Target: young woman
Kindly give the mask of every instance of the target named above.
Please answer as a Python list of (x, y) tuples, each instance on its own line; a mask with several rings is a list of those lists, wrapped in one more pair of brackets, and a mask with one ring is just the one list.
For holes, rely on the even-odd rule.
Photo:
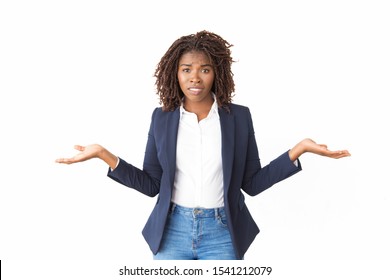
[(158, 195), (156, 204), (143, 230), (143, 234), (154, 255), (154, 259), (242, 259), (245, 253), (259, 231), (245, 204), (243, 192), (253, 196), (258, 194), (280, 181), (285, 179), (301, 170), (299, 158), (303, 153), (312, 153), (333, 158), (342, 158), (350, 155), (347, 150), (332, 151), (310, 139), (304, 139), (265, 166), (261, 167), (249, 108), (232, 103), (232, 94), (234, 90), (233, 75), (231, 71), (232, 59), (230, 49), (232, 45), (218, 35), (207, 31), (203, 31), (176, 39), (161, 60), (155, 71), (157, 92), (162, 106), (153, 111), (142, 170), (126, 162), (98, 144), (74, 147), (81, 152), (71, 158), (62, 158), (55, 160), (59, 163), (70, 164), (96, 158), (103, 159), (109, 166), (108, 176), (118, 182), (152, 197)]

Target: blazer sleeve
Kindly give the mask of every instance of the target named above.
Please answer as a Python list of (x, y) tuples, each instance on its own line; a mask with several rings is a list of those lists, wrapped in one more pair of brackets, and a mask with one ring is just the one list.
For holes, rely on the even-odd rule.
[(116, 181), (126, 186), (134, 189), (148, 196), (152, 197), (158, 194), (160, 190), (160, 184), (162, 173), (162, 168), (158, 161), (156, 145), (154, 134), (154, 126), (157, 107), (152, 115), (152, 119), (149, 131), (144, 160), (143, 168), (142, 170), (128, 163), (121, 158), (117, 167), (112, 171), (109, 169), (107, 176)]
[(250, 112), (248, 111), (248, 125), (249, 127), (246, 164), (244, 179), (242, 189), (248, 194), (252, 196), (257, 195), (277, 183), (293, 175), (302, 170), (299, 158), (296, 165), (289, 159), (288, 150), (265, 166), (263, 168), (260, 162), (253, 124)]

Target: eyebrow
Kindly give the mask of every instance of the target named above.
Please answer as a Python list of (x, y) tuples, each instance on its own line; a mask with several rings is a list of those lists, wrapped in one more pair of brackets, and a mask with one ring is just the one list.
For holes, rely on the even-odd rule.
[[(192, 64), (188, 64), (182, 63), (184, 64), (180, 64), (180, 68), (182, 66), (189, 66), (187, 67), (192, 66)], [(206, 66), (212, 67), (212, 65), (210, 64), (202, 64), (201, 67), (208, 67)]]

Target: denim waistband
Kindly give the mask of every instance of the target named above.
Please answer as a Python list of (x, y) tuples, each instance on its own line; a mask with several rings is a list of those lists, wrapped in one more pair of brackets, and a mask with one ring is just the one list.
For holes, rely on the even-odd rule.
[(217, 208), (190, 208), (181, 206), (174, 203), (171, 203), (171, 212), (174, 213), (191, 216), (195, 218), (203, 218), (214, 217), (218, 217), (225, 214), (224, 208), (223, 207)]

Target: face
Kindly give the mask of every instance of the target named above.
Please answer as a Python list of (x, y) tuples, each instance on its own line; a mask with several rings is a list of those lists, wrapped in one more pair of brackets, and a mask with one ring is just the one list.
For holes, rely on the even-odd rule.
[(212, 104), (213, 100), (211, 93), (215, 75), (213, 66), (207, 56), (202, 52), (191, 51), (183, 54), (179, 60), (178, 75), (178, 79), (180, 87), (185, 96), (184, 99), (184, 104), (188, 106)]

